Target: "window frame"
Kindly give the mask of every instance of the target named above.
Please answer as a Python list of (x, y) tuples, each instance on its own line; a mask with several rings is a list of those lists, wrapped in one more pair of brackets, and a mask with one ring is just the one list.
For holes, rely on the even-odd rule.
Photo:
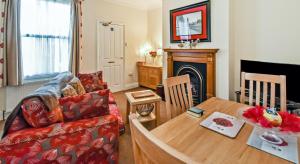
[[(68, 70), (66, 70), (59, 72), (48, 73), (42, 74), (38, 74), (30, 76), (24, 76), (23, 67), (24, 66), (21, 66), (22, 74), (22, 84), (28, 84), (35, 83), (46, 82), (50, 80), (55, 77), (61, 73), (69, 71), (70, 73), (72, 70), (72, 56), (70, 53), (70, 59), (68, 65)], [(69, 36), (63, 36), (56, 35), (58, 36), (53, 35), (49, 35), (45, 34), (42, 35), (38, 34), (20, 34), (20, 43), (22, 47), (22, 39), (23, 37), (38, 38), (57, 39), (65, 39), (70, 41), (70, 40), (72, 33), (71, 31), (69, 34)], [(42, 0), (45, 1), (52, 1), (52, 2), (65, 4), (66, 2), (63, 0)], [(21, 58), (23, 58), (22, 52), (22, 48), (21, 51)], [(21, 32), (21, 22), (19, 26)], [(72, 45), (68, 48), (72, 49)], [(71, 17), (70, 18), (70, 24), (71, 22)], [(70, 15), (71, 16), (71, 12)], [(21, 11), (21, 8), (20, 9)], [(23, 64), (23, 61), (22, 62)]]

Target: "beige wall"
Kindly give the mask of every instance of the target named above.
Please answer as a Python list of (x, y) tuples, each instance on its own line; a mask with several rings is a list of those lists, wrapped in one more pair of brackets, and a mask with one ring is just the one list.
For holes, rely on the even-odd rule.
[[(148, 10), (148, 40), (152, 47), (157, 50), (157, 49), (162, 48), (162, 41), (163, 39), (162, 30), (162, 7)], [(158, 56), (155, 60), (153, 64), (153, 62), (150, 57), (149, 56), (147, 61), (150, 61), (151, 64), (160, 65), (162, 65), (162, 56)]]
[[(96, 71), (97, 67), (97, 32), (96, 28), (97, 24), (97, 21), (111, 21), (115, 23), (124, 24), (125, 26), (125, 38), (127, 45), (125, 52), (125, 80), (126, 86), (137, 82), (137, 78), (136, 63), (139, 59), (139, 55), (140, 49), (147, 41), (148, 37), (147, 32), (147, 10), (140, 10), (124, 6), (121, 6), (101, 0), (88, 0), (84, 1), (83, 10), (83, 37), (84, 41), (83, 48), (83, 63), (81, 68), (81, 72), (91, 72)], [(132, 72), (133, 76), (129, 76)]]
[(162, 8), (158, 8), (154, 9), (148, 10), (148, 39), (151, 44), (154, 48), (162, 48)]
[[(217, 77), (216, 84), (217, 96), (222, 98), (229, 99), (229, 0), (215, 0), (211, 2), (211, 9), (212, 13), (211, 14), (212, 38), (212, 42), (208, 43), (201, 43), (197, 48), (219, 48), (220, 50), (217, 56)], [(170, 28), (169, 11), (176, 8), (181, 7), (200, 2), (199, 0), (186, 0), (182, 1), (176, 0), (164, 0), (163, 3), (163, 46), (166, 48), (172, 47), (177, 48), (177, 44), (170, 44)], [(164, 61), (166, 63), (166, 55)], [(164, 71), (166, 73), (166, 67)]]
[(300, 22), (299, 20), (300, 12), (299, 8), (300, 4), (300, 0), (290, 0), (286, 1), (278, 0), (233, 0), (231, 6), (231, 14), (230, 53), (230, 60), (231, 70), (230, 79), (231, 83), (230, 88), (230, 97), (234, 98), (233, 92), (239, 89), (240, 71), (240, 60), (242, 59), (264, 61), (268, 62), (283, 63), (300, 64)]

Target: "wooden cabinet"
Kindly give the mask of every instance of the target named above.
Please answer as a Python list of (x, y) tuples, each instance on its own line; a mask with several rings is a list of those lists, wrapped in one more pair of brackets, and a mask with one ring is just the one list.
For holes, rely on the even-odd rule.
[(148, 65), (143, 63), (144, 62), (139, 62), (137, 63), (138, 71), (138, 81), (140, 86), (146, 87), (152, 89), (156, 89), (157, 85), (161, 83), (162, 81), (162, 70), (163, 68), (159, 66)]

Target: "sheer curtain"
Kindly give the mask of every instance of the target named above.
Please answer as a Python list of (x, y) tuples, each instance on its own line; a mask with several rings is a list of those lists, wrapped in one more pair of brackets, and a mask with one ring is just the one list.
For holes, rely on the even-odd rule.
[(39, 79), (44, 77), (55, 76), (58, 72), (70, 71), (71, 65), (71, 53), (72, 43), (71, 0), (21, 0), (20, 9), (20, 23), (22, 64), (22, 70), (23, 80)]

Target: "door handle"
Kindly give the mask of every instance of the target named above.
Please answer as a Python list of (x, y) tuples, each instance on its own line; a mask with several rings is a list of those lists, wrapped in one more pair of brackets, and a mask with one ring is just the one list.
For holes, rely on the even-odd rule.
[(107, 63), (116, 63), (114, 61), (110, 61)]

